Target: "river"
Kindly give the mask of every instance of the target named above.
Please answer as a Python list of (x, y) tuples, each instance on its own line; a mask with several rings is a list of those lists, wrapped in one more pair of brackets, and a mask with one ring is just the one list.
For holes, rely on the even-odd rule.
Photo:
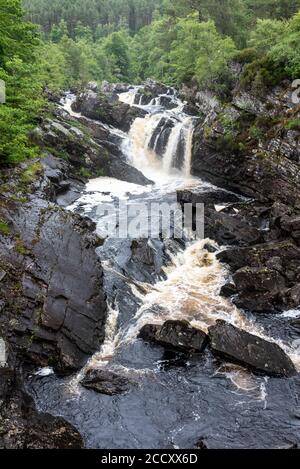
[[(300, 442), (300, 410), (297, 406), (300, 383), (298, 376), (291, 379), (270, 378), (254, 375), (242, 367), (217, 360), (207, 350), (203, 356), (183, 360), (163, 354), (162, 350), (137, 339), (138, 332), (145, 323), (161, 324), (167, 319), (186, 319), (205, 331), (218, 319), (224, 319), (245, 330), (280, 344), (300, 369), (300, 358), (297, 341), (292, 341), (286, 326), (288, 318), (300, 314), (297, 310), (273, 317), (272, 322), (265, 314), (258, 317), (246, 315), (227, 299), (220, 296), (220, 290), (230, 272), (217, 261), (216, 254), (222, 247), (207, 239), (184, 239), (183, 243), (172, 239), (144, 239), (143, 248), (153, 261), (146, 271), (138, 260), (136, 264), (130, 256), (132, 240), (108, 237), (98, 251), (102, 261), (109, 308), (105, 342), (80, 373), (67, 378), (58, 378), (49, 370), (42, 370), (28, 380), (28, 387), (40, 410), (62, 416), (78, 428), (88, 448), (193, 448), (200, 439), (210, 448), (277, 448)], [(196, 188), (204, 191), (213, 186), (190, 175), (191, 165), (193, 130), (197, 118), (186, 115), (184, 105), (173, 91), (171, 108), (165, 108), (162, 104), (164, 96), (158, 96), (147, 107), (134, 103), (138, 87), (119, 95), (121, 101), (145, 108), (148, 112), (147, 117), (136, 119), (127, 135), (113, 128), (120, 141), (120, 145), (129, 162), (154, 183), (147, 187), (103, 177), (90, 180), (80, 198), (69, 209), (87, 215), (97, 223), (97, 232), (101, 237), (108, 220), (100, 208), (110, 202), (117, 207), (120, 200), (135, 204), (159, 202), (176, 203), (176, 190), (184, 188)], [(83, 388), (79, 382), (87, 368), (100, 368), (112, 370), (131, 379), (133, 383), (129, 393), (116, 396), (106, 396)], [(72, 97), (65, 101), (65, 109), (78, 117), (71, 109)]]

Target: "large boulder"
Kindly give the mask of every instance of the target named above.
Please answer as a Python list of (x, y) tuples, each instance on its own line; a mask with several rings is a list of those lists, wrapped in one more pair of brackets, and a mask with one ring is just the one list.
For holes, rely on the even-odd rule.
[(194, 207), (198, 204), (203, 204), (207, 206), (212, 206), (220, 204), (222, 205), (230, 203), (238, 202), (240, 201), (240, 197), (234, 193), (211, 186), (199, 185), (200, 186), (190, 189), (182, 189), (177, 191), (177, 199), (180, 204), (191, 203)]
[[(82, 175), (90, 177), (106, 176), (120, 179), (132, 183), (143, 185), (151, 184), (151, 181), (144, 176), (141, 172), (126, 162), (126, 158), (116, 143), (114, 143), (114, 137), (105, 129), (101, 126), (97, 126), (97, 123), (92, 124), (81, 118), (80, 123), (81, 130), (73, 126), (71, 128), (69, 123), (60, 118), (44, 122), (40, 128), (36, 129), (32, 137), (35, 142), (42, 148), (47, 149), (50, 147), (56, 152), (68, 160), (73, 169), (72, 171), (77, 177)], [(62, 160), (62, 164), (67, 164)]]
[(222, 357), (231, 361), (236, 362), (257, 371), (271, 376), (286, 377), (293, 376), (296, 372), (295, 366), (291, 360), (281, 348), (277, 344), (269, 342), (257, 336), (248, 333), (233, 326), (225, 321), (219, 320), (215, 325), (209, 328), (209, 335), (213, 352)]
[(128, 379), (113, 372), (103, 369), (89, 369), (86, 373), (84, 377), (80, 382), (82, 386), (86, 388), (102, 394), (110, 395), (111, 396), (125, 393), (125, 392), (129, 391), (131, 383)]
[(206, 347), (208, 342), (208, 338), (206, 334), (199, 329), (193, 327), (186, 321), (168, 320), (162, 326), (152, 325), (145, 325), (140, 332), (139, 337), (146, 341), (156, 343), (164, 347), (188, 353), (202, 353)]
[(105, 95), (101, 95), (91, 91), (88, 91), (81, 94), (73, 105), (73, 109), (77, 112), (79, 112), (84, 116), (97, 121), (110, 125), (126, 132), (128, 132), (135, 119), (139, 117), (144, 117), (148, 113), (139, 107), (132, 107), (124, 103), (119, 102), (111, 103)]
[(248, 247), (236, 247), (223, 251), (217, 255), (219, 260), (226, 263), (230, 266), (233, 273), (233, 279), (238, 296), (234, 298), (234, 302), (240, 307), (256, 312), (267, 312), (278, 311), (299, 306), (300, 299), (300, 272), (299, 268), (300, 262), (300, 250), (298, 246), (294, 244), (292, 240), (266, 243)]

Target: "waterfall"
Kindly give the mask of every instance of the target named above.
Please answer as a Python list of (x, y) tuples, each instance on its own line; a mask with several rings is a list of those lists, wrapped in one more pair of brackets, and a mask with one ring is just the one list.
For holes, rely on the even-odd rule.
[(169, 138), (168, 144), (167, 147), (166, 152), (163, 158), (163, 169), (166, 173), (170, 173), (172, 169), (172, 165), (174, 157), (176, 154), (182, 133), (183, 124), (180, 121), (174, 128)]
[(192, 143), (195, 117), (191, 117), (184, 113), (184, 108), (185, 104), (175, 94), (171, 96), (172, 102), (176, 107), (170, 110), (164, 109), (161, 104), (162, 98), (170, 95), (161, 95), (153, 98), (149, 104), (145, 106), (142, 105), (142, 95), (139, 99), (139, 104), (135, 104), (137, 100), (136, 96), (139, 91), (139, 86), (126, 93), (119, 94), (120, 101), (124, 102), (132, 106), (140, 107), (148, 111), (148, 115), (144, 118), (137, 118), (132, 125), (129, 134), (129, 141), (124, 142), (123, 150), (132, 164), (144, 173), (148, 171), (164, 173), (166, 175), (176, 175), (185, 178), (190, 178), (191, 174)]

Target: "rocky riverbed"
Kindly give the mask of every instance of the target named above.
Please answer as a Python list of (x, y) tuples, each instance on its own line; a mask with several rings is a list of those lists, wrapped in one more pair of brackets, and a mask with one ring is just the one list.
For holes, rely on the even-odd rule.
[[(30, 447), (158, 448), (192, 448), (201, 443), (208, 448), (254, 447), (292, 447), (299, 444), (299, 359), (298, 354), (300, 305), (299, 184), (298, 135), (289, 133), (284, 126), (285, 114), (299, 112), (290, 105), (287, 89), (274, 90), (268, 97), (269, 107), (250, 94), (235, 92), (231, 106), (224, 107), (211, 95), (183, 90), (186, 102), (180, 101), (174, 89), (150, 81), (144, 86), (104, 85), (100, 91), (93, 83), (78, 96), (67, 96), (31, 135), (44, 157), (3, 172), (0, 199), (0, 308), (1, 336), (5, 343), (5, 363), (1, 368), (1, 447)], [(119, 197), (138, 202), (205, 203), (206, 240), (192, 243), (188, 240), (102, 238), (98, 208), (107, 199), (115, 203)], [(247, 122), (259, 125), (268, 114), (271, 103), (274, 126), (267, 126), (264, 137), (258, 140), (248, 135)], [(233, 136), (228, 134), (228, 121), (235, 123)]]

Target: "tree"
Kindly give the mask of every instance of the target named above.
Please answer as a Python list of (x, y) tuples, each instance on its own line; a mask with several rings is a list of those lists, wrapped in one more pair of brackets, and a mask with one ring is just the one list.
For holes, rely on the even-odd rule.
[(236, 52), (236, 48), (231, 38), (227, 37), (222, 37), (217, 31), (214, 22), (195, 22), (193, 16), (179, 20), (177, 27), (178, 28), (177, 39), (173, 42), (171, 55), (174, 72), (177, 83), (187, 82), (195, 78), (200, 83), (204, 84), (216, 80), (221, 73), (228, 67), (229, 60), (233, 57)]
[(51, 34), (50, 36), (52, 41), (56, 43), (60, 42), (61, 40), (64, 36), (68, 36), (68, 27), (66, 21), (63, 19), (62, 18), (58, 25), (54, 24), (51, 30)]
[(131, 67), (130, 57), (128, 43), (128, 38), (124, 32), (115, 32), (106, 38), (103, 47), (103, 49), (108, 56), (112, 59), (114, 64), (114, 68), (113, 75), (119, 80), (130, 81), (132, 76)]
[(267, 19), (258, 19), (255, 29), (250, 33), (249, 46), (255, 48), (258, 53), (263, 54), (267, 53), (275, 43), (276, 45), (287, 32), (289, 26), (288, 22), (284, 21)]
[(0, 164), (17, 162), (27, 157), (33, 156), (34, 150), (29, 143), (28, 134), (34, 123), (35, 118), (42, 106), (43, 100), (38, 98), (41, 94), (41, 85), (39, 80), (38, 71), (35, 60), (36, 49), (39, 43), (36, 27), (24, 21), (20, 0), (0, 0), (0, 79), (4, 80), (6, 85), (6, 104), (0, 105)]
[(246, 0), (246, 3), (249, 9), (252, 13), (254, 18), (267, 19), (265, 18), (274, 19), (288, 19), (294, 15), (300, 8), (300, 0)]

